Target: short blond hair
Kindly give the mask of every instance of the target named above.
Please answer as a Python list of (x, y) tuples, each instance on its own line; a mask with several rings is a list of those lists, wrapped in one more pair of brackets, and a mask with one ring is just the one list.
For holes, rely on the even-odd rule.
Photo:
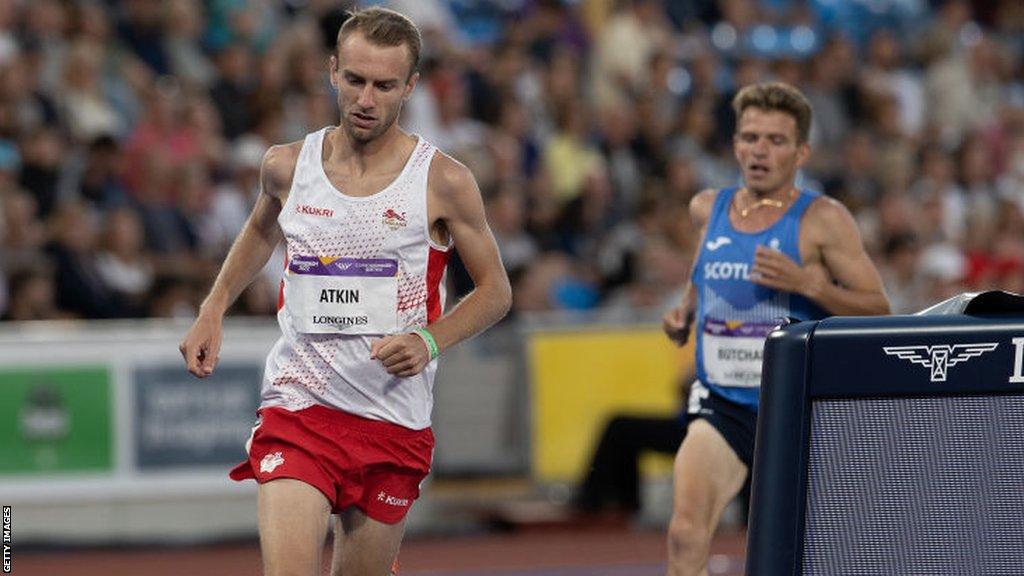
[(767, 111), (780, 111), (789, 115), (796, 121), (798, 142), (802, 144), (808, 142), (812, 116), (812, 106), (800, 90), (788, 84), (780, 82), (770, 82), (749, 85), (743, 88), (737, 93), (732, 102), (732, 106), (736, 114), (737, 123), (744, 110), (752, 107)]
[(361, 32), (368, 41), (379, 46), (392, 47), (405, 45), (409, 51), (410, 61), (410, 75), (417, 71), (419, 64), (422, 41), (419, 29), (411, 19), (401, 13), (385, 8), (375, 7), (350, 11), (347, 18), (339, 30), (337, 37), (337, 44), (339, 48), (346, 37), (355, 32)]

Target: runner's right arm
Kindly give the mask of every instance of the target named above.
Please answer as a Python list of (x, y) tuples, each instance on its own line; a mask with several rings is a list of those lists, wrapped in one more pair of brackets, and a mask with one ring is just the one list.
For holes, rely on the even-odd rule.
[[(689, 334), (696, 311), (697, 305), (697, 296), (694, 292), (689, 275), (684, 288), (681, 304), (667, 311), (663, 317), (663, 330), (673, 342), (680, 346), (685, 345), (689, 338)], [(695, 229), (699, 231), (693, 258), (692, 266), (695, 266), (701, 251), (707, 226), (717, 193), (716, 189), (706, 189), (694, 196), (690, 201), (689, 210), (691, 221)]]
[(297, 158), (297, 149), (292, 145), (270, 147), (261, 164), (260, 191), (255, 205), (247, 221), (232, 246), (210, 292), (200, 308), (198, 317), (179, 347), (189, 372), (200, 378), (211, 375), (218, 360), (221, 343), (221, 324), (226, 311), (264, 266), (283, 236), (277, 220), (289, 189)]

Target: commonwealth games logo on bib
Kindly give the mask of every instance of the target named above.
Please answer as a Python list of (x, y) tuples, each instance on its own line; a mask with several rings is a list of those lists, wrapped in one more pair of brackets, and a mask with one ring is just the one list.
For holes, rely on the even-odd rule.
[(404, 212), (400, 214), (393, 209), (388, 208), (383, 212), (383, 223), (393, 231), (406, 226), (407, 224)]

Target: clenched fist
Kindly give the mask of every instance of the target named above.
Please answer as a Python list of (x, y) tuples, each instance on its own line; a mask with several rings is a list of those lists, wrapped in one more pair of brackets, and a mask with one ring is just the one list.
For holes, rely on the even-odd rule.
[(695, 316), (694, 309), (681, 305), (673, 308), (663, 315), (663, 330), (669, 338), (679, 346), (685, 345), (688, 340), (689, 334)]
[(378, 359), (389, 373), (400, 377), (410, 377), (422, 371), (430, 361), (430, 351), (424, 341), (416, 334), (409, 333), (385, 336), (371, 345), (371, 359)]
[(204, 378), (212, 374), (219, 359), (219, 352), (222, 342), (222, 325), (220, 316), (200, 314), (180, 345), (179, 349), (185, 361), (188, 371), (198, 378)]

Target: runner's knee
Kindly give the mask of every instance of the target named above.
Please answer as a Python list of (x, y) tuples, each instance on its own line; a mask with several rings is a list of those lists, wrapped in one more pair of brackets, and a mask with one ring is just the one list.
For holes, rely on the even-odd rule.
[(319, 574), (320, 562), (320, 558), (298, 558), (293, 555), (287, 557), (273, 558), (266, 558), (264, 562), (264, 568), (263, 572), (264, 576), (315, 576)]
[(708, 546), (712, 533), (712, 529), (701, 522), (695, 520), (678, 511), (673, 514), (668, 531), (668, 545), (672, 556), (676, 558), (685, 557), (701, 557)]

